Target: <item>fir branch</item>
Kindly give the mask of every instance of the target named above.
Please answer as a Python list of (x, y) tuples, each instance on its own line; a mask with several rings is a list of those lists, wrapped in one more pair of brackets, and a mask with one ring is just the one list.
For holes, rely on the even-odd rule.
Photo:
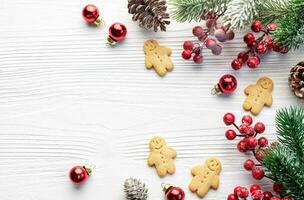
[(304, 111), (303, 107), (302, 109), (295, 107), (291, 107), (288, 109), (283, 109), (277, 112), (276, 122), (276, 126), (278, 135), (278, 141), (297, 155), (295, 156), (298, 157), (303, 165), (304, 167)]
[(275, 31), (273, 36), (275, 41), (276, 42), (291, 49), (296, 49), (300, 47), (304, 42), (304, 14), (303, 16), (304, 8), (304, 1), (302, 0), (290, 0), (290, 3), (289, 10), (286, 14), (285, 13), (281, 19), (277, 20), (278, 27), (277, 31)]
[(228, 3), (226, 12), (225, 13), (223, 18), (225, 22), (229, 22), (231, 24), (231, 28), (234, 29), (242, 29), (244, 28), (252, 22), (257, 13), (256, 9), (257, 3), (256, 5), (256, 0), (233, 0)]
[(173, 7), (172, 16), (175, 20), (180, 22), (193, 21), (201, 21), (201, 17), (210, 11), (213, 11), (217, 13), (221, 13), (225, 11), (227, 2), (229, 2), (229, 0), (171, 0), (170, 3)]
[(276, 180), (282, 184), (284, 189), (283, 194), (285, 196), (290, 196), (294, 199), (299, 200), (304, 200), (304, 106), (299, 106), (297, 107), (291, 107), (288, 109), (282, 109), (277, 112), (276, 121), (276, 125), (278, 137), (279, 144), (274, 147), (269, 147), (264, 156), (262, 164), (266, 168), (268, 172), (267, 176), (275, 177)]
[(257, 9), (257, 14), (256, 19), (258, 19), (262, 21), (262, 22), (266, 24), (273, 21), (280, 19), (283, 16), (282, 13), (287, 13), (290, 5), (290, 0), (259, 0), (257, 4), (258, 4)]

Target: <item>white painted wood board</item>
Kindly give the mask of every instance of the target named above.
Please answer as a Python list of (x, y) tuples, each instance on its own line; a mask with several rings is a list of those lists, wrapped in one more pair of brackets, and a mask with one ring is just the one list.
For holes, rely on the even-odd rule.
[[(234, 142), (225, 141), (224, 133), (226, 129), (222, 122), (222, 115), (228, 111), (236, 113), (238, 121), (245, 112), (240, 107), (245, 97), (242, 90), (246, 85), (255, 82), (262, 74), (271, 77), (275, 83), (273, 108), (265, 108), (260, 116), (254, 119), (264, 121), (267, 126), (267, 136), (274, 139), (274, 118), (276, 109), (293, 104), (301, 104), (288, 89), (287, 77), (291, 66), (303, 59), (303, 49), (283, 56), (273, 53), (264, 57), (259, 68), (255, 70), (243, 69), (236, 72), (230, 69), (230, 62), (244, 46), (242, 42), (242, 33), (237, 33), (235, 40), (224, 44), (224, 53), (219, 56), (214, 56), (208, 51), (204, 51), (204, 63), (199, 66), (183, 60), (180, 55), (183, 41), (192, 38), (191, 31), (194, 24), (180, 24), (173, 22), (166, 33), (154, 33), (140, 29), (127, 12), (127, 0), (117, 0), (82, 1), (76, 0), (27, 0), (0, 0), (0, 7), (0, 173), (0, 188), (1, 200), (68, 200), (123, 199), (122, 186), (124, 179), (131, 176), (140, 178), (148, 184), (150, 200), (164, 199), (159, 185), (165, 181), (185, 188), (187, 200), (199, 199), (188, 191), (187, 186), (191, 179), (190, 170), (192, 166), (202, 163), (208, 156), (218, 156), (223, 164), (220, 188), (216, 191), (210, 191), (205, 200), (225, 199), (235, 185), (248, 185), (254, 181), (249, 174), (242, 169), (242, 164), (246, 156), (237, 152)], [(169, 144), (177, 150), (178, 154), (176, 161), (177, 170), (175, 174), (162, 179), (158, 178), (154, 169), (147, 166), (148, 140), (155, 135), (160, 135), (166, 138)], [(163, 78), (158, 77), (153, 70), (145, 70), (142, 46), (147, 38), (154, 38), (173, 49), (174, 71)], [(79, 189), (74, 188), (67, 177), (68, 170), (75, 164), (94, 163), (97, 167), (89, 181)], [(232, 73), (238, 77), (238, 89), (231, 97), (219, 97), (210, 95), (210, 90), (223, 73)], [(88, 3), (93, 3), (99, 6), (106, 23), (104, 27), (95, 28), (87, 26), (81, 17), (81, 8)], [(116, 21), (124, 22), (129, 30), (127, 39), (112, 49), (105, 44), (108, 26)], [(262, 185), (268, 185), (268, 181), (262, 181)]]

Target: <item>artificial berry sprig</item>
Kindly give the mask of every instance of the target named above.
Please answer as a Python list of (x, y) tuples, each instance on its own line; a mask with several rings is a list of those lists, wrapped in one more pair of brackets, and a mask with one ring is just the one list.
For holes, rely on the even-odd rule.
[[(228, 129), (225, 134), (225, 135), (228, 140), (233, 140), (237, 137), (242, 138), (237, 144), (237, 149), (241, 152), (245, 153), (246, 152), (252, 152), (256, 160), (248, 159), (244, 162), (243, 166), (245, 170), (250, 171), (253, 178), (257, 180), (261, 180), (265, 177), (270, 179), (274, 181), (273, 189), (276, 193), (281, 194), (282, 192), (282, 187), (280, 183), (276, 182), (276, 180), (272, 177), (265, 175), (265, 171), (262, 166), (263, 156), (267, 153), (265, 149), (268, 145), (268, 139), (262, 136), (257, 137), (265, 131), (265, 125), (261, 122), (257, 122), (253, 127), (253, 118), (249, 115), (244, 115), (241, 120), (242, 124), (237, 126), (235, 122), (235, 118), (234, 114), (230, 113), (226, 113), (223, 117), (224, 123), (228, 126), (232, 125), (238, 130), (239, 134), (238, 135), (234, 129)], [(272, 142), (271, 147), (273, 147), (277, 144)]]
[(244, 200), (248, 199), (249, 195), (252, 199), (253, 200), (292, 200), (292, 198), (290, 197), (281, 197), (275, 196), (269, 191), (264, 191), (262, 190), (260, 185), (256, 184), (252, 184), (249, 191), (246, 187), (238, 186), (235, 187), (233, 193), (229, 194), (227, 198), (227, 200)]
[(214, 55), (220, 55), (222, 51), (222, 46), (216, 42), (225, 42), (225, 41), (234, 39), (235, 35), (233, 31), (226, 27), (218, 23), (218, 18), (222, 15), (216, 15), (215, 13), (211, 12), (208, 14), (208, 18), (206, 21), (205, 27), (199, 26), (195, 26), (192, 31), (193, 35), (197, 37), (198, 40), (194, 41), (190, 41), (190, 40), (184, 42), (183, 46), (184, 50), (182, 53), (182, 57), (187, 60), (190, 59), (193, 55), (193, 61), (196, 63), (202, 63), (203, 59), (202, 50), (204, 45), (206, 48), (210, 49)]
[(234, 70), (238, 70), (242, 68), (243, 64), (246, 63), (249, 68), (256, 68), (260, 63), (260, 56), (264, 54), (268, 51), (272, 49), (276, 52), (279, 52), (283, 54), (288, 52), (288, 49), (278, 44), (274, 43), (273, 39), (271, 37), (272, 33), (277, 29), (277, 25), (273, 22), (268, 24), (265, 29), (263, 23), (260, 21), (256, 20), (254, 21), (253, 21), (251, 26), (251, 30), (256, 33), (262, 33), (262, 35), (257, 38), (256, 39), (255, 35), (251, 32), (246, 33), (243, 39), (246, 44), (247, 44), (248, 50), (239, 53), (236, 59), (235, 59), (231, 62), (231, 66)]

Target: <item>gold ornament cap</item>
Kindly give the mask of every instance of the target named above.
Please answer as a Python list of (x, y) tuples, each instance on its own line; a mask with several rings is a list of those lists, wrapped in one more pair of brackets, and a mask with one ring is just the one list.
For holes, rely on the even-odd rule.
[(216, 84), (212, 90), (211, 91), (212, 96), (213, 95), (218, 94), (216, 95), (221, 95), (222, 93), (221, 88), (220, 90), (219, 84)]
[(95, 165), (84, 165), (83, 167), (86, 171), (88, 175), (91, 175), (94, 169), (95, 169)]
[(103, 21), (101, 17), (99, 15), (97, 19), (96, 17), (96, 21), (95, 19), (94, 23), (97, 27), (98, 26), (104, 23), (103, 22)]
[(107, 39), (109, 45), (110, 44), (112, 46), (116, 45), (117, 41), (112, 38), (111, 38), (109, 35)]
[(162, 182), (161, 187), (163, 192), (165, 192), (171, 187), (173, 186), (171, 184), (163, 183)]

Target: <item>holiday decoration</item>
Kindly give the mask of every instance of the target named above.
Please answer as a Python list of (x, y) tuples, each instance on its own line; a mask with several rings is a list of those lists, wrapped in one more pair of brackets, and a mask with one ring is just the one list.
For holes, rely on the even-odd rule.
[[(197, 37), (197, 41), (194, 42), (189, 40), (184, 42), (183, 46), (184, 50), (182, 53), (182, 58), (186, 59), (187, 60), (191, 58), (193, 55), (193, 61), (198, 64), (202, 63), (203, 60), (202, 49), (204, 45), (207, 49), (210, 49), (213, 54), (216, 55), (220, 55), (222, 51), (222, 46), (217, 42), (224, 42), (228, 40), (232, 40), (234, 37), (234, 32), (228, 28), (223, 26), (218, 23), (218, 17), (212, 13), (209, 13), (208, 18), (206, 22), (206, 27), (204, 28), (200, 26), (195, 26), (192, 31), (193, 35)], [(210, 37), (214, 35), (214, 38)]]
[(140, 180), (133, 178), (129, 178), (125, 180), (124, 185), (124, 191), (126, 196), (126, 200), (146, 200), (148, 197), (148, 190), (145, 184), (140, 181)]
[(102, 22), (98, 8), (94, 5), (93, 4), (89, 4), (85, 6), (82, 11), (82, 15), (84, 19), (88, 24), (92, 24), (94, 23), (96, 25), (100, 25)]
[(273, 42), (273, 38), (272, 40), (271, 35), (276, 29), (276, 24), (272, 23), (268, 24), (268, 26), (266, 26), (265, 30), (263, 30), (264, 26), (262, 22), (257, 20), (255, 20), (254, 22), (253, 20), (251, 27), (252, 31), (258, 33), (258, 32), (262, 32), (263, 33), (260, 37), (256, 38), (254, 34), (250, 32), (245, 34), (244, 38), (243, 39), (247, 46), (249, 50), (245, 51), (239, 53), (237, 57), (232, 61), (231, 66), (234, 70), (238, 70), (242, 68), (243, 64), (246, 63), (248, 67), (253, 69), (257, 67), (260, 63), (260, 56), (264, 54), (269, 50), (273, 50), (282, 53), (287, 53), (288, 50), (282, 46)]
[(155, 166), (157, 172), (160, 177), (163, 177), (167, 175), (167, 173), (172, 174), (175, 172), (175, 165), (173, 160), (176, 156), (177, 154), (175, 150), (168, 146), (167, 145), (165, 140), (161, 137), (157, 136), (157, 137), (152, 138), (149, 143), (150, 153), (147, 161), (149, 166)]
[(149, 29), (153, 28), (153, 29), (156, 33), (159, 29), (162, 31), (166, 31), (166, 25), (170, 25), (170, 18), (168, 13), (166, 12), (167, 10), (166, 0), (128, 0), (128, 12), (133, 15), (132, 19), (134, 20), (132, 21), (139, 21), (139, 26), (145, 28), (145, 29)]
[(162, 184), (162, 186), (161, 186), (163, 191), (165, 192), (166, 200), (184, 200), (185, 198), (185, 194), (183, 190), (184, 189), (178, 188), (180, 187), (173, 186), (169, 184)]
[(247, 96), (247, 97), (244, 102), (243, 105), (244, 110), (249, 111), (254, 115), (258, 115), (262, 110), (264, 106), (268, 106), (269, 107), (271, 106), (273, 101), (272, 94), (273, 86), (273, 82), (270, 78), (266, 77), (260, 77), (256, 83), (257, 84), (251, 84), (246, 87), (244, 91), (244, 92)]
[(297, 107), (293, 107), (282, 109), (277, 112), (276, 119), (276, 126), (278, 138), (278, 142), (274, 145), (268, 146), (263, 155), (262, 164), (267, 170), (266, 175), (275, 181), (274, 190), (279, 192), (283, 196), (288, 196), (295, 200), (304, 200), (304, 183), (303, 179), (304, 175), (304, 128), (304, 109), (303, 104)]
[(275, 196), (269, 191), (264, 191), (262, 190), (260, 185), (256, 184), (254, 184), (250, 186), (250, 189), (246, 188), (247, 187), (239, 186), (235, 187), (233, 193), (229, 194), (227, 198), (227, 200), (236, 200), (245, 199), (250, 200), (248, 199), (257, 200), (292, 200), (292, 198), (287, 196), (282, 198), (277, 196)]
[(76, 185), (80, 185), (84, 183), (88, 178), (89, 176), (92, 172), (92, 167), (90, 166), (74, 166), (71, 170), (70, 168), (69, 174), (70, 180)]
[[(219, 0), (215, 1), (205, 0), (171, 0), (173, 7), (173, 18), (180, 22), (190, 21), (194, 20), (195, 21), (206, 20), (210, 12), (219, 17), (224, 23), (227, 26), (231, 29), (242, 29), (250, 25), (250, 24), (254, 19), (258, 19), (266, 25), (274, 21), (277, 25), (277, 29), (273, 33), (273, 37), (274, 43), (289, 49), (297, 49), (300, 45), (304, 44), (304, 14), (303, 16), (304, 5), (302, 0)], [(260, 28), (254, 30), (257, 32)], [(254, 23), (259, 26), (261, 25)]]
[(109, 29), (109, 33), (108, 40), (109, 44), (114, 45), (119, 41), (123, 40), (126, 36), (127, 34), (127, 30), (125, 26), (126, 25), (124, 25), (120, 23), (115, 23), (111, 25)]
[(150, 39), (145, 42), (143, 47), (145, 54), (145, 65), (147, 69), (149, 69), (154, 68), (155, 72), (160, 76), (164, 76), (167, 72), (173, 71), (174, 65), (170, 57), (172, 53), (172, 51), (170, 47), (159, 45), (159, 44), (156, 40)]
[[(232, 140), (238, 137), (243, 138), (238, 142), (237, 147), (240, 152), (252, 152), (256, 160), (247, 159), (244, 163), (244, 169), (252, 172), (252, 178), (259, 180), (265, 177), (273, 181), (273, 191), (281, 197), (272, 197), (273, 195), (267, 191), (263, 192), (262, 198), (257, 198), (261, 196), (261, 192), (254, 192), (254, 199), (258, 199), (265, 200), (269, 199), (302, 200), (304, 199), (304, 182), (297, 180), (302, 180), (304, 164), (303, 160), (304, 144), (304, 107), (300, 106), (301, 107), (291, 107), (287, 109), (278, 110), (276, 118), (276, 124), (278, 135), (278, 142), (274, 142), (269, 145), (267, 138), (263, 137), (256, 138), (265, 131), (265, 126), (263, 123), (259, 122), (252, 126), (252, 119), (249, 115), (242, 118), (242, 123), (239, 127), (235, 123), (235, 116), (231, 113), (226, 113), (223, 118), (224, 123), (227, 125), (232, 125), (239, 131), (239, 135), (232, 129), (226, 130), (226, 136), (228, 140)], [(234, 194), (230, 194), (227, 199), (239, 199), (240, 186), (234, 189)], [(251, 189), (251, 194), (253, 190), (259, 190), (260, 187), (254, 185)]]
[(289, 85), (294, 94), (299, 98), (303, 100), (304, 100), (304, 62), (299, 62), (296, 66), (292, 67), (291, 71), (290, 69), (289, 80)]
[(237, 86), (237, 82), (236, 78), (233, 75), (227, 74), (221, 77), (219, 81), (214, 87), (212, 91), (212, 93), (220, 95), (225, 94), (230, 94), (234, 92), (236, 90)]
[(190, 191), (194, 192), (200, 197), (204, 197), (208, 192), (210, 188), (217, 189), (219, 186), (220, 182), (219, 175), (222, 169), (222, 166), (220, 162), (217, 158), (211, 157), (202, 165), (199, 165), (192, 168), (191, 172), (193, 176), (193, 178), (189, 185), (189, 187)]

